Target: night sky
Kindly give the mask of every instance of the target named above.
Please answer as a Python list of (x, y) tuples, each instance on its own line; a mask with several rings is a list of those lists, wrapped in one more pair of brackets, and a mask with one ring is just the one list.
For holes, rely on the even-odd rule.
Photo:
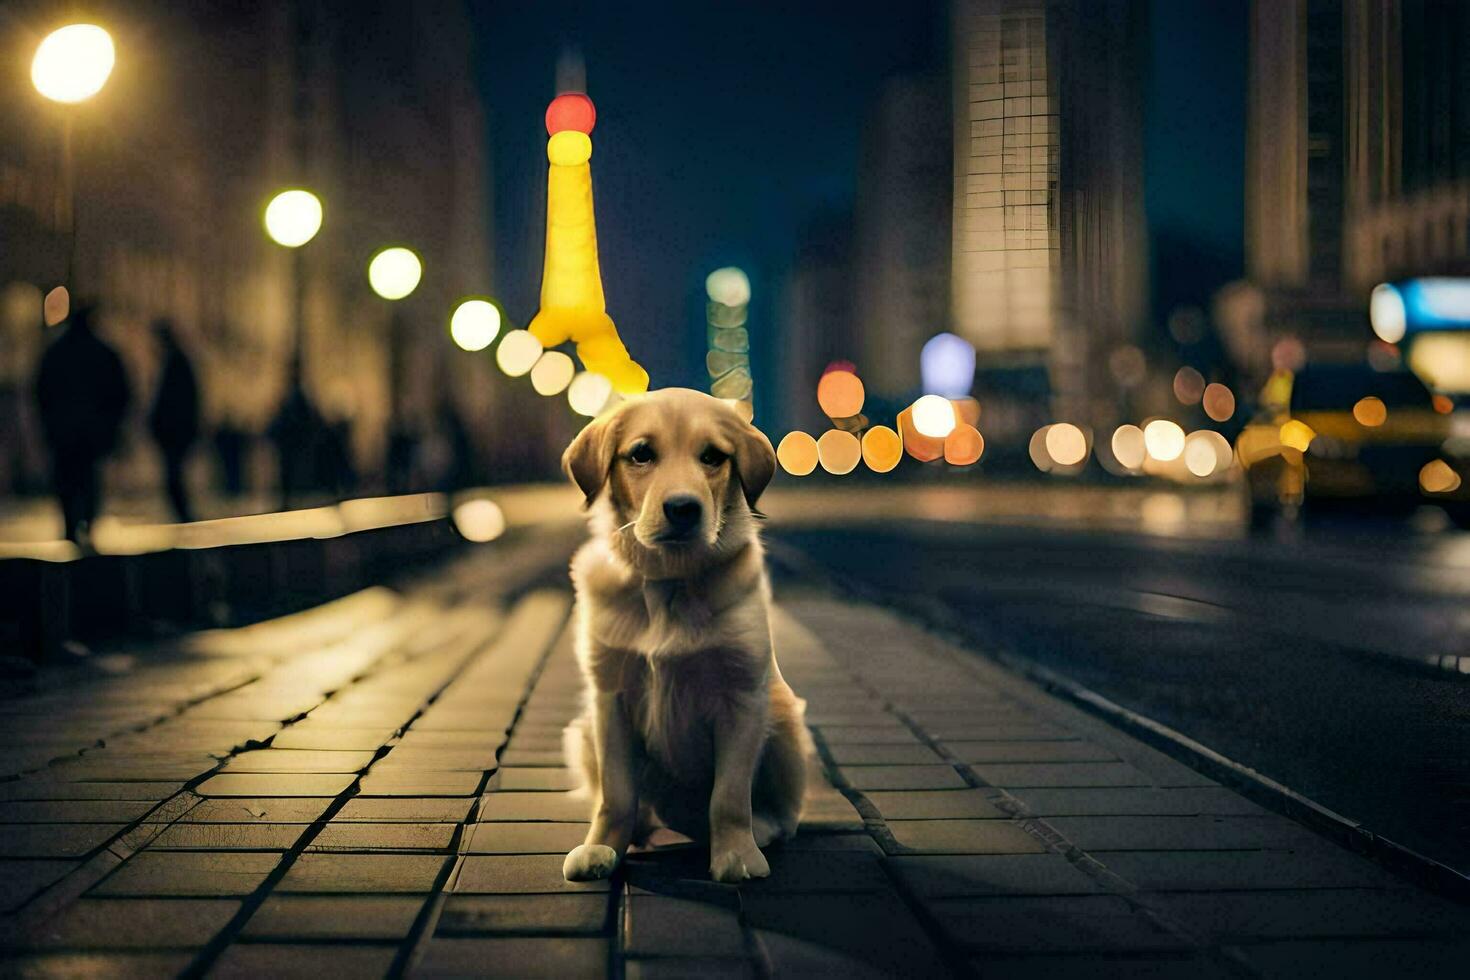
[[(488, 114), (494, 207), (497, 288), (513, 322), (524, 326), (538, 306), (544, 232), (545, 106), (554, 94), (556, 58), (567, 47), (578, 48), (586, 64), (588, 91), (599, 109), (592, 162), (603, 275), (609, 310), (635, 357), (648, 366), (655, 385), (703, 386), (702, 281), (708, 270), (737, 263), (751, 274), (753, 344), (767, 340), (779, 315), (779, 291), (801, 227), (815, 211), (852, 205), (862, 122), (884, 77), (907, 72), (945, 70), (947, 3), (918, 3), (482, 3), (474, 9), (478, 70)], [(1146, 180), (1156, 323), (1178, 302), (1204, 302), (1215, 287), (1241, 273), (1246, 1), (1156, 2), (1149, 5), (1145, 99)]]
[(704, 275), (720, 265), (739, 264), (753, 279), (752, 343), (769, 334), (779, 282), (791, 258), (798, 229), (818, 207), (852, 203), (862, 118), (884, 77), (916, 68), (934, 68), (944, 56), (943, 5), (934, 3), (521, 3), (484, 3), (476, 10), (478, 68), (489, 116), (495, 209), (496, 284), (512, 318), (523, 325), (538, 307), (544, 234), (545, 108), (554, 93), (556, 57), (568, 44), (581, 49), (589, 93), (598, 109), (592, 165), (603, 278), (609, 310), (636, 359), (649, 368), (654, 385), (705, 386), (699, 365), (705, 343), (701, 301)]

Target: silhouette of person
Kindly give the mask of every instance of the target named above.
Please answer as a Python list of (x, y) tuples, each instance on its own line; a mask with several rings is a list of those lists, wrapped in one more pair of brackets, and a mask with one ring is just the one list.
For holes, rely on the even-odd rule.
[(150, 430), (163, 455), (168, 495), (177, 520), (187, 522), (194, 519), (184, 475), (184, 468), (191, 448), (199, 436), (199, 390), (195, 372), (188, 356), (179, 343), (173, 324), (164, 317), (154, 321), (153, 327), (163, 358), (159, 382), (148, 420)]
[(234, 498), (243, 494), (245, 487), (245, 458), (250, 435), (232, 419), (226, 418), (217, 427), (214, 434), (214, 445), (218, 463), (221, 486), (227, 496)]
[(90, 544), (90, 530), (101, 504), (100, 463), (116, 448), (132, 393), (123, 363), (113, 348), (96, 335), (93, 322), (95, 311), (89, 305), (75, 309), (64, 332), (42, 353), (35, 388), (43, 433), (50, 455), (53, 486), (62, 506), (66, 537), (80, 545)]
[(325, 422), (301, 383), (298, 369), (293, 369), (288, 391), (268, 429), (268, 436), (276, 445), (279, 462), (279, 478), (281, 507), (288, 508), (301, 501), (303, 494), (320, 489), (320, 460)]

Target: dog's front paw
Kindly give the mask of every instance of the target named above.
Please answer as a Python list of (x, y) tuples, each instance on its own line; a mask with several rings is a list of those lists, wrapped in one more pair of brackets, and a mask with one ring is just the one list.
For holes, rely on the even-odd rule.
[(616, 869), (619, 862), (619, 855), (616, 850), (605, 845), (595, 844), (582, 844), (568, 853), (564, 861), (563, 872), (565, 880), (574, 882), (600, 880), (610, 877)]
[(770, 870), (767, 860), (752, 839), (740, 845), (724, 849), (712, 850), (710, 868), (711, 877), (716, 881), (727, 883), (737, 883), (753, 878), (763, 878), (769, 876)]

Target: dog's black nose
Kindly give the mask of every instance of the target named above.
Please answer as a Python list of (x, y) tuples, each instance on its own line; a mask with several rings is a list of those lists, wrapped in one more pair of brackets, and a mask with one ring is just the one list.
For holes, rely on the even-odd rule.
[(677, 531), (688, 531), (698, 524), (702, 515), (702, 505), (698, 498), (688, 494), (672, 495), (664, 501), (663, 510), (671, 529)]

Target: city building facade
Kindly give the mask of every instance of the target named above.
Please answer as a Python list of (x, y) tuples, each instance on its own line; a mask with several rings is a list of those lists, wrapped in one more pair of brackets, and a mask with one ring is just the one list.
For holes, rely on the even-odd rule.
[[(351, 460), (370, 490), (384, 458), (393, 406), (427, 439), (439, 438), (437, 422), (452, 413), (470, 430), (479, 460), (516, 433), (494, 422), (501, 394), (488, 357), (463, 354), (448, 345), (447, 320), (458, 297), (493, 293), (485, 117), (473, 76), (471, 33), (461, 4), (369, 5), (268, 0), (254, 5), (94, 5), (91, 15), (114, 35), (118, 67), (101, 93), (76, 107), (49, 103), (33, 90), (20, 67), (4, 76), (13, 95), (0, 101), (0, 280), (5, 289), (6, 385), (22, 390), (48, 335), (34, 297), (65, 281), (72, 220), (62, 179), (62, 133), (70, 130), (76, 192), (74, 296), (98, 302), (103, 330), (130, 367), (138, 422), (110, 476), (114, 488), (148, 491), (161, 478), (141, 426), (159, 362), (149, 324), (162, 316), (174, 321), (200, 376), (206, 432), (224, 427), (256, 438), (265, 433), (289, 386), (295, 337), (293, 257), (264, 234), (261, 212), (273, 193), (287, 187), (308, 187), (324, 202), (321, 232), (300, 251), (302, 371), (305, 389), (328, 422), (350, 431)], [(423, 282), (394, 309), (369, 289), (365, 268), (377, 248), (408, 244), (423, 258)], [(11, 4), (0, 33), (13, 65), (28, 67), (30, 51), (55, 24), (52, 4)], [(36, 488), (40, 462), (30, 433), (0, 469), (0, 493)], [(250, 483), (262, 491), (274, 481), (270, 452), (254, 453)], [(402, 364), (391, 370), (395, 321)], [(209, 482), (201, 462), (195, 480)]]

